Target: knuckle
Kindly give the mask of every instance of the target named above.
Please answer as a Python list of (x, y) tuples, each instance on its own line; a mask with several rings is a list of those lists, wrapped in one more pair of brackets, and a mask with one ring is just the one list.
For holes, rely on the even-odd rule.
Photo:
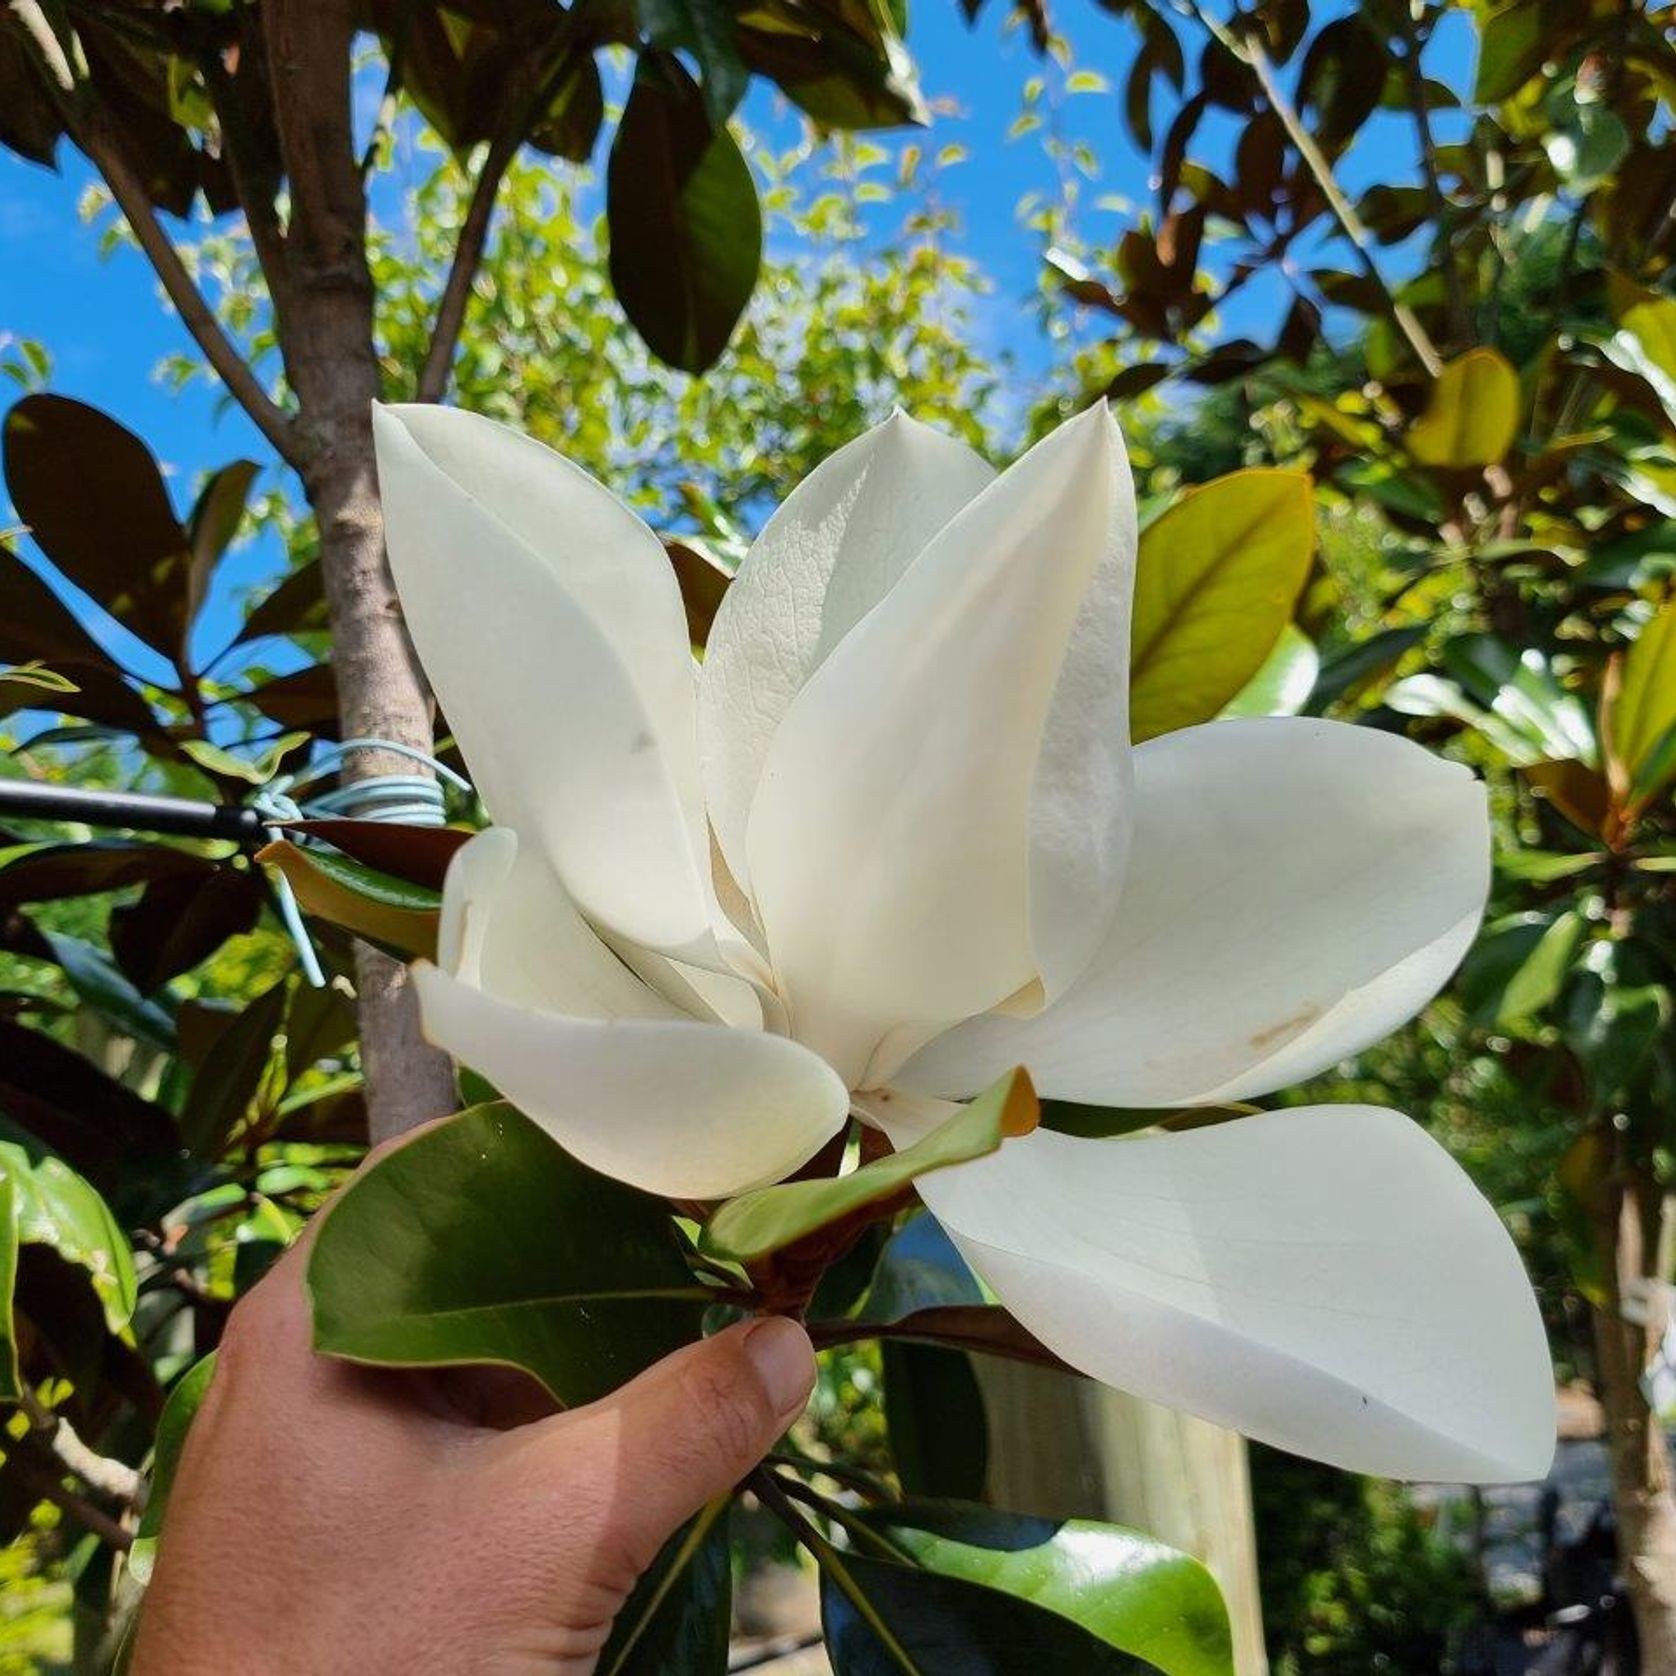
[(685, 1407), (694, 1417), (696, 1435), (719, 1463), (745, 1463), (758, 1457), (775, 1433), (775, 1420), (766, 1397), (752, 1371), (737, 1358), (699, 1357), (695, 1357), (681, 1373), (681, 1398)]

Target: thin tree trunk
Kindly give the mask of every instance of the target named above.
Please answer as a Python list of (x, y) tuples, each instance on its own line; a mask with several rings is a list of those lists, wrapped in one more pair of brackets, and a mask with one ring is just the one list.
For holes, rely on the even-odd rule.
[[(351, 62), (354, 22), (351, 0), (268, 0), (262, 9), (291, 208), (286, 237), (284, 361), (298, 401), (304, 451), (303, 486), (316, 520), (333, 638), (332, 660), (344, 737), (377, 737), (429, 751), (432, 741), (430, 696), (404, 626), (384, 550), (370, 423), (380, 384), (373, 340), (373, 288), (366, 257), (366, 198), (352, 125)], [(403, 967), (373, 949), (357, 945), (359, 1025), (373, 1139), (378, 1141), (452, 1108), (456, 1102), (448, 1060), (421, 1040), (414, 997)], [(354, 778), (416, 771), (399, 755), (358, 752), (347, 772)]]
[(1200, 1559), (1217, 1579), (1229, 1609), (1237, 1676), (1267, 1676), (1248, 1471), (1244, 1439), (1209, 1423), (1054, 1370), (976, 1357), (990, 1430), (989, 1497), (1000, 1508), (1047, 1517), (1090, 1516), (1132, 1526)]
[(1665, 1330), (1669, 1313), (1663, 1302), (1661, 1250), (1665, 1244), (1670, 1206), (1654, 1182), (1640, 1180), (1613, 1192), (1617, 1213), (1606, 1231), (1612, 1263), (1607, 1267), (1613, 1294), (1607, 1306), (1592, 1309), (1601, 1397), (1608, 1429), (1620, 1558), (1636, 1622), (1644, 1676), (1676, 1676), (1676, 1505), (1669, 1448), (1663, 1430), (1647, 1401), (1641, 1377)]

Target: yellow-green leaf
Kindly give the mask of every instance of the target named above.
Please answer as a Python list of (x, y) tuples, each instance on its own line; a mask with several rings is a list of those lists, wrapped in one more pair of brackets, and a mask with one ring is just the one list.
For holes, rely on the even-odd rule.
[(1131, 734), (1135, 742), (1214, 718), (1260, 670), (1290, 619), (1310, 568), (1314, 539), (1312, 483), (1306, 472), (1251, 468), (1192, 489), (1142, 533), (1137, 564), (1131, 660)]
[(1661, 787), (1646, 785), (1644, 771), (1659, 744), (1676, 724), (1676, 597), (1671, 598), (1646, 626), (1624, 659), (1622, 682), (1610, 714), (1610, 730), (1614, 753), (1643, 799), (1654, 795)]
[(1406, 442), (1411, 456), (1424, 465), (1457, 469), (1487, 466), (1501, 461), (1513, 444), (1519, 422), (1520, 394), (1517, 373), (1504, 357), (1494, 350), (1479, 347), (1446, 364), (1434, 383), (1424, 411), (1408, 428)]
[(432, 958), (435, 953), (440, 900), (437, 893), (398, 879), (337, 854), (321, 850), (307, 850), (282, 839), (261, 849), (256, 859), (278, 870), (288, 881), (304, 911), (398, 952)]
[(822, 1227), (891, 1198), (906, 1189), (918, 1175), (993, 1153), (1006, 1138), (1027, 1133), (1038, 1125), (1039, 1105), (1028, 1074), (1020, 1067), (1000, 1079), (974, 1101), (914, 1144), (839, 1177), (790, 1182), (748, 1192), (721, 1206), (706, 1228), (701, 1241), (704, 1250), (731, 1260), (748, 1261), (780, 1249)]

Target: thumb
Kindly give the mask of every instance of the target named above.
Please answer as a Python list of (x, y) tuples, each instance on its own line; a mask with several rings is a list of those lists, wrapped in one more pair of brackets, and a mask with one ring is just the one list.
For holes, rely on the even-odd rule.
[(726, 1493), (756, 1465), (803, 1409), (817, 1376), (811, 1341), (801, 1325), (783, 1316), (737, 1324), (723, 1333), (675, 1352), (605, 1399), (536, 1424), (532, 1441), (537, 1452), (557, 1456), (552, 1465), (574, 1475), (579, 1467), (598, 1493), (602, 1546), (627, 1561), (636, 1572), (646, 1567), (669, 1536), (707, 1503)]

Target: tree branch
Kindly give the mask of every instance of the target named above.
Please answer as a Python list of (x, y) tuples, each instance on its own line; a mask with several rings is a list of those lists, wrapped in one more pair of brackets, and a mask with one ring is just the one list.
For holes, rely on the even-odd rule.
[(1443, 187), (1426, 86), (1419, 29), (1407, 5), (1397, 6), (1406, 45), (1403, 61), (1427, 192), (1437, 226), (1437, 241), (1441, 248), (1450, 332), (1459, 348), (1468, 346), (1472, 325), (1451, 236), (1449, 202)]
[(39, 1496), (59, 1507), (107, 1545), (125, 1552), (133, 1546), (133, 1535), (121, 1522), (77, 1492), (66, 1487), (52, 1466), (44, 1461), (13, 1451), (12, 1464), (19, 1477)]
[(36, 0), (10, 0), (10, 9), (40, 57), (61, 116), (73, 140), (97, 168), (182, 321), (225, 386), (284, 460), (295, 466), (302, 458), (291, 419), (272, 401), (231, 339), (226, 335), (162, 227), (140, 179), (125, 156), (119, 129), (84, 78), (79, 78)]
[(62, 1468), (78, 1477), (92, 1490), (135, 1509), (142, 1509), (146, 1498), (146, 1484), (142, 1475), (127, 1463), (100, 1454), (89, 1446), (63, 1417), (40, 1403), (31, 1392), (24, 1390), (22, 1404), (30, 1423), (31, 1435)]
[(421, 402), (439, 402), (445, 394), (472, 287), (481, 264), (499, 187), (517, 150), (516, 129), (508, 123), (495, 135), (480, 167), (441, 296), (426, 357), (417, 382), (416, 399)]
[(1199, 0), (1176, 0), (1178, 9), (1191, 16), (1227, 50), (1250, 68), (1262, 91), (1321, 192), (1368, 278), (1377, 286), (1385, 298), (1390, 315), (1426, 371), (1434, 377), (1442, 370), (1442, 357), (1414, 311), (1395, 296), (1372, 255), (1372, 236), (1336, 179), (1330, 162), (1303, 122), (1298, 111), (1279, 84), (1272, 62), (1255, 35), (1238, 36), (1204, 9)]

